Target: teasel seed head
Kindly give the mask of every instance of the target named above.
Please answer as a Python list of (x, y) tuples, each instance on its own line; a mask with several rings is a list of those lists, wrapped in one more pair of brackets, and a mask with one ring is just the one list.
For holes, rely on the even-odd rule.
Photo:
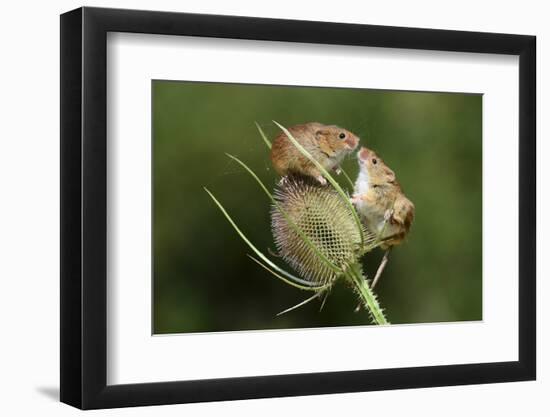
[(274, 193), (274, 197), (278, 204), (271, 207), (271, 216), (272, 230), (276, 246), (281, 257), (305, 279), (309, 281), (324, 284), (334, 281), (340, 275), (324, 261), (299, 234), (290, 222), (300, 229), (307, 238), (328, 261), (339, 268), (344, 269), (349, 265), (357, 263), (361, 252), (361, 233), (354, 219), (349, 206), (331, 185), (321, 185), (315, 180), (307, 177), (297, 176), (286, 176), (281, 180)]

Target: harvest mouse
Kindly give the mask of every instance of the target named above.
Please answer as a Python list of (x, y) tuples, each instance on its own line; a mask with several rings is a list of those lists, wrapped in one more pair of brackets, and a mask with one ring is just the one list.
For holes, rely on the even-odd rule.
[(374, 151), (363, 147), (358, 151), (358, 159), (360, 170), (355, 186), (354, 194), (352, 200), (368, 229), (375, 233), (382, 242), (381, 248), (387, 250), (372, 285), (375, 285), (387, 261), (388, 253), (391, 248), (402, 243), (410, 229), (414, 216), (415, 209), (414, 205), (404, 194), (396, 178), (395, 174)]
[[(339, 174), (339, 165), (346, 155), (350, 154), (357, 147), (359, 140), (357, 136), (345, 129), (332, 125), (325, 125), (315, 122), (311, 122), (287, 128), (293, 137), (328, 171), (334, 170)], [(326, 180), (316, 166), (293, 145), (283, 131), (272, 141), (271, 158), (275, 171), (282, 176), (294, 173), (312, 177), (318, 180), (322, 185), (326, 184)]]

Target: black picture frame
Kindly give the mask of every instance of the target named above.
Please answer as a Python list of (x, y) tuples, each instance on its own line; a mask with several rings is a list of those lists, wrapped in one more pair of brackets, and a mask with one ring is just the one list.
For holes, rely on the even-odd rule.
[[(84, 7), (61, 15), (61, 307), (60, 311), (61, 329), (61, 401), (82, 409), (89, 409), (290, 396), (532, 380), (536, 378), (536, 130), (536, 38), (531, 36), (348, 24), (195, 14), (95, 8)], [(118, 385), (107, 385), (107, 317), (106, 252), (107, 236), (106, 47), (107, 32), (120, 32), (328, 44), (517, 55), (519, 62), (519, 361), (505, 362), (265, 376)]]

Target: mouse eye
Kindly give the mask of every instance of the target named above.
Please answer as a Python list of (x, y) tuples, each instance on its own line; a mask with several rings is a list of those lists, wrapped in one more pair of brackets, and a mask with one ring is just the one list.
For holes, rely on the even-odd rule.
[(345, 133), (340, 133), (339, 136), (340, 139), (344, 139), (346, 137)]
[(377, 164), (377, 160), (378, 159), (374, 158), (372, 159), (372, 163), (376, 165)]

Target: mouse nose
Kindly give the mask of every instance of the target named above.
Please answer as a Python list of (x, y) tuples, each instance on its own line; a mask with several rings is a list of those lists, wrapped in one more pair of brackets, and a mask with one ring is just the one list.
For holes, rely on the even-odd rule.
[(359, 142), (358, 138), (354, 135), (349, 135), (348, 139), (347, 137), (346, 143), (352, 150), (356, 148)]
[(359, 151), (358, 155), (360, 159), (364, 160), (368, 159), (370, 152), (367, 148), (363, 147), (359, 150)]

